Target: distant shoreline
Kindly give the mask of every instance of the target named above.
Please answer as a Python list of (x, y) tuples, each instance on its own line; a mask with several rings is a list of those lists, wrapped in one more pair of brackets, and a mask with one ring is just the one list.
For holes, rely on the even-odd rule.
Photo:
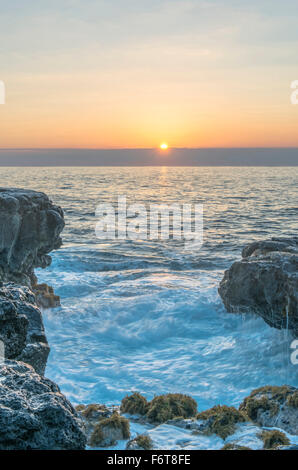
[(136, 167), (151, 166), (188, 167), (292, 167), (298, 166), (298, 147), (287, 147), (285, 148), (205, 148), (191, 149), (173, 148), (163, 152), (158, 149), (0, 149), (0, 167), (93, 167)]

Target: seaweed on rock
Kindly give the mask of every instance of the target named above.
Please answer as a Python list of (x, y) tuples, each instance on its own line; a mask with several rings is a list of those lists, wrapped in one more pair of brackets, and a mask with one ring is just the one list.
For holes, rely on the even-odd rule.
[(247, 415), (233, 407), (217, 405), (212, 408), (202, 412), (197, 415), (197, 420), (208, 420), (208, 425), (206, 428), (206, 432), (212, 434), (214, 433), (224, 439), (235, 432), (236, 428), (236, 424), (241, 423), (248, 421)]
[(129, 439), (130, 435), (130, 428), (129, 421), (124, 417), (119, 415), (116, 411), (111, 417), (100, 420), (94, 427), (93, 431), (90, 438), (90, 447), (107, 447), (112, 445), (118, 440)]
[(153, 449), (153, 442), (149, 435), (143, 434), (139, 434), (132, 440), (127, 443), (126, 449), (129, 450), (149, 450)]
[(197, 404), (195, 400), (191, 397), (187, 395), (179, 394), (167, 394), (165, 395), (157, 396), (149, 403), (149, 407), (146, 416), (149, 421), (155, 423), (163, 423), (169, 420), (180, 417), (185, 418), (190, 418), (195, 416), (197, 412)]
[(136, 414), (137, 415), (144, 415), (147, 413), (148, 409), (148, 403), (145, 397), (140, 394), (141, 393), (136, 392), (132, 394), (132, 395), (124, 397), (121, 403), (121, 405), (120, 409), (121, 413), (127, 413), (132, 415)]
[(264, 443), (264, 449), (274, 449), (281, 445), (289, 445), (290, 441), (284, 433), (280, 431), (276, 430), (264, 430), (260, 435), (260, 436)]

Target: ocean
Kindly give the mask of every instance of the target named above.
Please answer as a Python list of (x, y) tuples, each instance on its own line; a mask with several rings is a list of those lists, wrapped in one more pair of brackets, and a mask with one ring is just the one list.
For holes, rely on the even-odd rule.
[[(274, 236), (292, 236), (298, 232), (297, 184), (298, 168), (242, 167), (98, 167), (17, 168), (1, 168), (1, 187), (20, 187), (42, 191), (64, 209), (66, 225), (63, 234), (63, 246), (52, 254), (53, 264), (45, 270), (37, 270), (38, 281), (52, 285), (61, 299), (61, 308), (43, 311), (46, 334), (51, 347), (46, 376), (58, 383), (62, 391), (74, 404), (89, 403), (119, 404), (122, 398), (132, 391), (139, 391), (149, 399), (162, 393), (175, 392), (189, 394), (197, 400), (199, 411), (218, 404), (238, 405), (252, 389), (266, 384), (277, 385), (288, 384), (298, 386), (298, 366), (290, 363), (291, 332), (272, 329), (261, 319), (251, 314), (242, 315), (226, 313), (217, 290), (225, 269), (241, 256), (241, 250), (246, 243)], [(185, 250), (182, 244), (173, 240), (156, 241), (148, 240), (100, 240), (95, 236), (96, 208), (99, 203), (116, 201), (118, 195), (125, 195), (130, 203), (155, 204), (204, 204), (204, 245), (199, 249)]]

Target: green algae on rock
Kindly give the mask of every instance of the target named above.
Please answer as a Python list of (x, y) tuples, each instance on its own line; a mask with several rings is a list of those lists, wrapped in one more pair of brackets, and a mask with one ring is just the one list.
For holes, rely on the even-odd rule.
[(153, 442), (149, 435), (144, 434), (140, 434), (137, 436), (132, 440), (127, 443), (126, 449), (129, 450), (149, 450), (153, 449)]
[(207, 420), (208, 424), (205, 432), (217, 435), (224, 439), (235, 432), (236, 428), (236, 424), (245, 422), (249, 421), (247, 415), (233, 407), (217, 405), (212, 408), (202, 412), (198, 413), (197, 418), (199, 420)]
[(197, 404), (195, 400), (191, 397), (187, 395), (179, 394), (166, 394), (155, 397), (149, 404), (149, 407), (146, 416), (149, 422), (156, 423), (164, 423), (172, 419), (180, 417), (185, 418), (190, 418), (195, 416), (197, 412)]
[(260, 436), (264, 443), (264, 449), (274, 449), (281, 445), (289, 445), (290, 441), (284, 433), (280, 431), (276, 430), (263, 430), (260, 435)]
[(127, 413), (133, 415), (142, 415), (142, 416), (146, 414), (148, 410), (148, 403), (145, 397), (140, 394), (141, 393), (136, 392), (132, 394), (132, 395), (124, 397), (121, 403), (121, 405), (120, 409), (121, 413)]
[(91, 434), (89, 443), (91, 447), (108, 447), (116, 443), (118, 440), (129, 439), (130, 435), (130, 428), (129, 421), (124, 417), (119, 415), (116, 411), (111, 417), (100, 420), (94, 427), (92, 434)]
[(120, 409), (122, 413), (127, 413), (133, 415), (140, 415), (146, 420), (152, 423), (164, 423), (170, 420), (179, 418), (182, 419), (195, 417), (197, 412), (197, 403), (193, 398), (187, 395), (176, 393), (171, 393), (154, 397), (149, 403), (146, 398), (139, 393), (136, 392), (131, 395), (126, 397), (122, 400)]
[(290, 386), (285, 385), (281, 386), (266, 386), (253, 390), (249, 396), (245, 398), (238, 410), (245, 412), (253, 422), (265, 427), (277, 427), (286, 431), (294, 435), (298, 435), (298, 414), (297, 399), (298, 393), (297, 388)]
[(234, 443), (228, 443), (224, 445), (220, 450), (225, 450), (223, 451), (229, 450), (227, 451), (234, 450), (245, 450), (249, 451), (254, 450), (250, 448), (245, 446), (238, 445)]

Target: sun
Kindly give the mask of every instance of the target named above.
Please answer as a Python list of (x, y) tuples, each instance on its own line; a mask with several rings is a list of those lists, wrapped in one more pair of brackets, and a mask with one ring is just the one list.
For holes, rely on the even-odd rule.
[(163, 150), (167, 150), (168, 148), (168, 144), (164, 142), (160, 144), (160, 149)]

